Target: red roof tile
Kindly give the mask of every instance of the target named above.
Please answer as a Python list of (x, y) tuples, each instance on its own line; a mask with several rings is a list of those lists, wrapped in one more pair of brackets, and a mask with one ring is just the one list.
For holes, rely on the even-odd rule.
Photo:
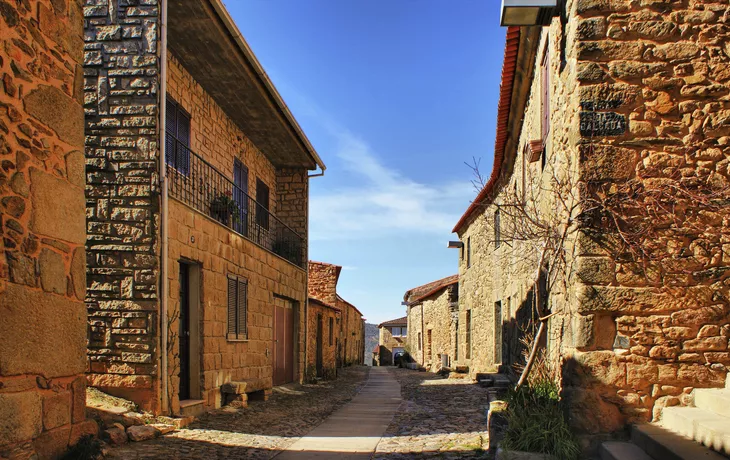
[(497, 125), (494, 160), (492, 172), (488, 181), (454, 227), (453, 232), (458, 232), (476, 210), (483, 205), (484, 200), (491, 194), (498, 180), (504, 159), (504, 152), (508, 137), (508, 124), (510, 112), (520, 39), (520, 27), (510, 26), (507, 31), (507, 35), (500, 88), (500, 93), (498, 106)]
[(378, 329), (384, 326), (407, 326), (407, 317), (403, 317), (401, 318), (395, 319), (384, 322), (378, 325)]
[(409, 303), (416, 302), (432, 295), (444, 288), (453, 284), (458, 283), (458, 275), (453, 275), (446, 277), (409, 290), (404, 295), (404, 301)]

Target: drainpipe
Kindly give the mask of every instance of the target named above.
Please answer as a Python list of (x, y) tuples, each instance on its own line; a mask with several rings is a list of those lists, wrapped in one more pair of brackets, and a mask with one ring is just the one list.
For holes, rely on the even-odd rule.
[(160, 42), (160, 78), (159, 109), (160, 114), (158, 127), (159, 137), (159, 165), (161, 201), (160, 208), (161, 243), (160, 298), (160, 322), (161, 340), (160, 373), (162, 405), (163, 414), (169, 414), (168, 399), (168, 358), (167, 354), (168, 342), (168, 335), (167, 312), (169, 293), (168, 268), (168, 192), (165, 157), (165, 151), (166, 91), (167, 85), (166, 81), (167, 71), (167, 14), (168, 0), (161, 0), (160, 5), (161, 9)]

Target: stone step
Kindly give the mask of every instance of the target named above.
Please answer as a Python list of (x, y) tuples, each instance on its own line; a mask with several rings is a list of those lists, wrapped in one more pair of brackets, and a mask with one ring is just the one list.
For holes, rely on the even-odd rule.
[(197, 417), (201, 415), (205, 412), (204, 400), (193, 400), (189, 399), (180, 401), (180, 415), (184, 417), (188, 417), (190, 416)]
[(694, 405), (698, 408), (726, 417), (730, 417), (730, 389), (694, 389)]
[(717, 453), (710, 450), (700, 444), (660, 426), (649, 424), (641, 424), (632, 426), (631, 440), (651, 457), (657, 460), (726, 460), (726, 458)]
[(697, 407), (677, 407), (666, 407), (662, 414), (661, 425), (670, 430), (701, 443), (710, 448), (720, 452), (730, 453), (730, 419), (710, 411)]
[(600, 460), (654, 460), (639, 447), (633, 443), (625, 442), (610, 441), (602, 443), (600, 449)]

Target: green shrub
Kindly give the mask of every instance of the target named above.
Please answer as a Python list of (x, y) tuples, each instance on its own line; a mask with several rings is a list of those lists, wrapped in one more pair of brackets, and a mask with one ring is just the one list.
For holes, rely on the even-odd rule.
[(556, 383), (550, 380), (540, 380), (531, 382), (517, 390), (511, 390), (507, 397), (508, 406), (506, 412), (508, 426), (502, 441), (502, 447), (508, 450), (534, 452), (546, 454), (560, 460), (576, 460), (580, 453), (580, 448), (564, 416), (563, 405), (559, 397), (559, 389)]

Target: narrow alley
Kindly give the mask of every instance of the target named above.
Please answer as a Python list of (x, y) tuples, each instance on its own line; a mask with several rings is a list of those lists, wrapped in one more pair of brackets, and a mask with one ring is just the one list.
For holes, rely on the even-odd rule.
[(108, 459), (261, 459), (294, 460), (315, 458), (320, 459), (396, 459), (437, 457), (450, 459), (484, 458), (487, 433), (483, 409), (484, 389), (468, 381), (442, 378), (433, 374), (396, 368), (359, 366), (345, 369), (336, 381), (311, 385), (290, 385), (276, 388), (269, 402), (250, 402), (249, 407), (240, 409), (226, 408), (208, 413), (190, 426), (148, 442), (132, 443), (109, 450)]

